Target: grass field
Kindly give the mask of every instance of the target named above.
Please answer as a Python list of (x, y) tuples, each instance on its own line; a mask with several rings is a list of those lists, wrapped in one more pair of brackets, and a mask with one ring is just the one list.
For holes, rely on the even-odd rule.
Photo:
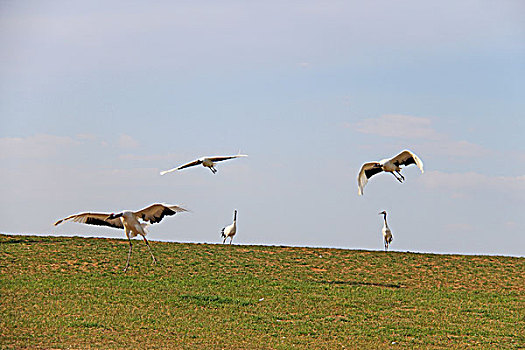
[(95, 348), (280, 349), (301, 348), (305, 349), (456, 348), (500, 349), (525, 347), (525, 260), (521, 258), (484, 256), (440, 255), (310, 248), (163, 243), (150, 242), (159, 262), (155, 267), (143, 241), (135, 241), (130, 269), (123, 275), (128, 246), (126, 240), (0, 235), (0, 340), (1, 348), (31, 349), (70, 348), (76, 349)]

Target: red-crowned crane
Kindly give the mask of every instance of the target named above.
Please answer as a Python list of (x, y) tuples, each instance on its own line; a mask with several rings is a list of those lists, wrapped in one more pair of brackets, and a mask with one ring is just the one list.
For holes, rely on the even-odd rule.
[[(88, 213), (90, 212), (76, 214), (57, 221), (54, 225), (58, 225), (66, 221), (70, 220), (81, 223), (94, 225), (114, 227), (115, 228), (124, 229), (129, 243), (129, 250), (126, 265), (123, 272), (126, 272), (129, 266), (129, 263), (132, 252), (132, 247), (131, 238), (141, 235), (148, 248), (153, 260), (154, 265), (157, 261), (146, 238), (147, 230), (146, 232), (147, 221), (151, 224), (158, 223), (166, 216), (174, 215), (179, 212), (183, 212), (188, 210), (176, 205), (166, 205), (157, 203), (135, 212), (131, 211), (125, 211), (118, 213)], [(145, 222), (140, 222), (141, 220)]]
[(404, 176), (400, 173), (401, 169), (401, 165), (406, 166), (412, 164), (416, 164), (423, 174), (423, 163), (417, 155), (407, 149), (392, 158), (388, 159), (384, 159), (380, 161), (370, 162), (366, 163), (362, 166), (358, 175), (358, 194), (363, 196), (363, 190), (368, 181), (372, 176), (381, 172), (390, 172), (399, 182), (403, 182), (405, 180)]
[(234, 216), (233, 223), (223, 228), (221, 232), (221, 236), (224, 237), (223, 244), (225, 243), (227, 238), (230, 237), (230, 244), (232, 244), (232, 242), (233, 238), (236, 233), (236, 224), (237, 210), (234, 211)]
[(208, 167), (214, 174), (218, 171), (215, 168), (215, 163), (231, 159), (242, 157), (247, 157), (247, 155), (237, 154), (239, 155), (226, 156), (202, 157), (190, 162), (168, 170), (160, 172), (160, 175), (162, 175), (179, 170), (194, 166), (201, 164), (205, 167)]
[(393, 239), (393, 236), (391, 231), (389, 227), (388, 226), (386, 216), (387, 218), (387, 214), (386, 211), (383, 211), (378, 214), (380, 215), (384, 215), (384, 224), (382, 229), (382, 233), (384, 240), (385, 251), (387, 251), (389, 246)]

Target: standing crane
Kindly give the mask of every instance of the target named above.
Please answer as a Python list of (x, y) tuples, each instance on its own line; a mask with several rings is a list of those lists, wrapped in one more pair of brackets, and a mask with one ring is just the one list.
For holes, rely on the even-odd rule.
[(230, 244), (232, 244), (232, 242), (233, 238), (236, 233), (236, 224), (237, 210), (234, 211), (234, 216), (233, 223), (223, 228), (221, 232), (221, 236), (224, 237), (223, 244), (225, 243), (227, 238), (230, 237)]
[(392, 242), (393, 238), (392, 232), (388, 226), (387, 221), (387, 212), (385, 211), (383, 211), (378, 214), (380, 215), (384, 215), (384, 224), (382, 229), (382, 233), (384, 240), (385, 251), (387, 251), (390, 243)]
[[(125, 211), (118, 213), (83, 213), (75, 214), (57, 221), (54, 225), (57, 226), (63, 222), (71, 220), (75, 222), (94, 225), (114, 227), (115, 228), (124, 229), (129, 243), (129, 250), (126, 265), (123, 272), (126, 272), (129, 266), (129, 263), (132, 252), (132, 245), (131, 238), (141, 235), (149, 250), (155, 265), (157, 261), (146, 238), (147, 231), (146, 230), (147, 222), (152, 224), (160, 222), (166, 216), (174, 215), (179, 212), (183, 212), (188, 210), (176, 205), (166, 205), (157, 203), (135, 212), (131, 211)], [(140, 223), (139, 219), (145, 221)]]
[(168, 170), (160, 172), (160, 175), (164, 175), (168, 173), (194, 166), (201, 164), (205, 167), (207, 167), (215, 174), (217, 171), (215, 167), (215, 163), (222, 161), (236, 158), (241, 157), (247, 157), (247, 155), (238, 154), (238, 155), (229, 156), (225, 156), (203, 157), (199, 158), (190, 162)]
[(404, 176), (400, 173), (401, 169), (401, 165), (406, 166), (412, 164), (416, 164), (423, 174), (423, 163), (417, 155), (408, 150), (405, 150), (392, 158), (378, 161), (370, 162), (363, 164), (358, 175), (358, 194), (363, 196), (363, 190), (368, 181), (372, 176), (381, 172), (390, 172), (401, 183), (405, 180)]

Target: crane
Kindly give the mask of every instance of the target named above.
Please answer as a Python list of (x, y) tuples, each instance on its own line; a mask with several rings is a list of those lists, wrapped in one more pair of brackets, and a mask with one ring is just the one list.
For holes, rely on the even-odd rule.
[(217, 171), (215, 167), (215, 163), (231, 159), (242, 157), (247, 157), (247, 155), (239, 154), (238, 155), (224, 156), (202, 157), (187, 163), (171, 169), (165, 171), (161, 171), (159, 175), (164, 175), (168, 173), (194, 166), (201, 164), (205, 167), (209, 168), (215, 175)]
[(237, 210), (234, 211), (234, 216), (233, 223), (223, 228), (221, 232), (221, 236), (224, 237), (223, 244), (224, 244), (227, 238), (230, 237), (230, 244), (232, 244), (232, 242), (233, 238), (236, 233), (236, 226)]
[(369, 179), (373, 176), (381, 172), (387, 172), (392, 173), (395, 178), (401, 183), (405, 180), (404, 176), (400, 173), (401, 169), (401, 165), (406, 166), (413, 164), (416, 164), (423, 174), (423, 163), (419, 157), (414, 153), (408, 150), (404, 150), (397, 155), (389, 159), (385, 159), (378, 161), (370, 162), (363, 164), (358, 175), (358, 195), (363, 195), (363, 190)]
[[(155, 265), (157, 261), (146, 238), (147, 230), (146, 232), (147, 221), (151, 224), (158, 223), (166, 216), (174, 215), (179, 212), (183, 212), (188, 210), (176, 205), (169, 205), (156, 203), (138, 211), (123, 211), (119, 213), (92, 213), (88, 212), (75, 214), (55, 222), (55, 226), (69, 220), (80, 223), (103, 226), (107, 226), (122, 229), (124, 229), (129, 243), (129, 250), (126, 265), (123, 272), (126, 272), (129, 266), (129, 263), (132, 252), (132, 247), (131, 238), (141, 235), (148, 248)], [(139, 220), (145, 221), (140, 222)]]
[(384, 215), (384, 224), (382, 229), (382, 233), (384, 240), (385, 251), (387, 251), (389, 246), (393, 239), (393, 236), (391, 231), (389, 227), (388, 226), (386, 216), (387, 218), (387, 212), (385, 211), (383, 211), (378, 214), (380, 215)]

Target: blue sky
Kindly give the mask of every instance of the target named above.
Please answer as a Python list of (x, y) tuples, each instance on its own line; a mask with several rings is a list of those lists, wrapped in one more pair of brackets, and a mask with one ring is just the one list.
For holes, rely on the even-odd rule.
[[(139, 209), (153, 202), (180, 203), (191, 209), (150, 228), (150, 239), (195, 242), (220, 242), (220, 228), (230, 223), (234, 208), (239, 210), (239, 232), (234, 242), (245, 244), (298, 245), (371, 249), (382, 249), (380, 210), (387, 210), (394, 239), (391, 250), (449, 253), (524, 255), (525, 239), (521, 225), (525, 203), (525, 98), (525, 26), (522, 21), (525, 5), (520, 1), (442, 1), (437, 4), (417, 1), (304, 1), (247, 3), (240, 1), (155, 1), (34, 2), (2, 1), (0, 7), (0, 188), (1, 232), (123, 237), (118, 230), (75, 224), (52, 227), (55, 220), (77, 212)], [(388, 173), (371, 178), (363, 197), (357, 197), (356, 175), (362, 163), (395, 155), (406, 147), (417, 153), (426, 165), (424, 175), (414, 166), (403, 171), (408, 181), (401, 185)], [(241, 151), (250, 157), (220, 164), (216, 175), (201, 167), (160, 177), (158, 172), (203, 155), (233, 154)]]

